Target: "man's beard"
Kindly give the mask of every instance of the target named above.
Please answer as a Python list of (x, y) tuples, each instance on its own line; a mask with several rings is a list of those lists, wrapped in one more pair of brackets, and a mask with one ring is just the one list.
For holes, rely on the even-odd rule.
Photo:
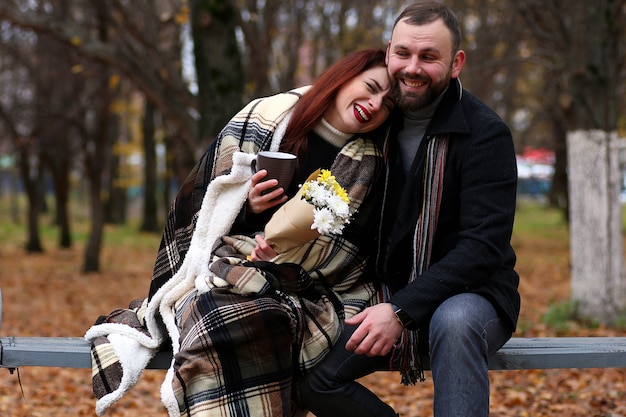
[(405, 78), (414, 81), (420, 80), (430, 82), (426, 91), (421, 94), (417, 94), (413, 92), (403, 92), (400, 86), (400, 82), (397, 78), (391, 88), (391, 97), (400, 108), (401, 109), (406, 112), (416, 112), (432, 104), (445, 89), (449, 82), (451, 74), (450, 73), (438, 83), (433, 83), (431, 78), (422, 76), (418, 78), (403, 77), (400, 73), (398, 78)]

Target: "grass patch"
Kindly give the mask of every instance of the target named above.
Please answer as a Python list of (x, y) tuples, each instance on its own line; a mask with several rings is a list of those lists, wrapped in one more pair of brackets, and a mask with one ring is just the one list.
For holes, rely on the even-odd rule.
[(514, 234), (523, 237), (537, 237), (549, 239), (568, 239), (568, 225), (561, 210), (545, 206), (541, 204), (528, 202), (518, 202), (514, 226)]
[[(103, 233), (103, 247), (111, 246), (126, 247), (133, 249), (152, 249), (156, 252), (161, 237), (160, 233), (149, 233), (140, 231), (140, 223), (134, 220), (122, 225), (105, 225)], [(28, 231), (25, 221), (15, 222), (4, 218), (0, 223), (0, 240), (5, 248), (24, 248), (28, 237)], [(42, 214), (39, 223), (39, 235), (44, 251), (48, 248), (58, 247), (59, 235), (59, 228), (55, 225), (51, 214)], [(78, 220), (74, 219), (70, 226), (70, 230), (73, 247), (81, 247), (86, 245), (91, 233), (91, 226), (87, 218)]]
[(161, 237), (161, 233), (153, 233), (143, 232), (139, 230), (139, 225), (106, 225), (104, 233), (104, 244), (127, 247), (134, 249), (153, 249), (156, 254)]
[(578, 303), (570, 300), (561, 303), (551, 304), (548, 310), (541, 320), (545, 324), (560, 334), (566, 334), (570, 330), (571, 322), (576, 321), (578, 318), (577, 309)]

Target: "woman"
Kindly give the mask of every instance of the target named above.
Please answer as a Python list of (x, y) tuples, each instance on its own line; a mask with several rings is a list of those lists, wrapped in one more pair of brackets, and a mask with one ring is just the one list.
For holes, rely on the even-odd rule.
[[(95, 409), (100, 415), (131, 386), (156, 350), (170, 338), (175, 358), (162, 387), (162, 399), (170, 415), (211, 416), (292, 416), (294, 386), (301, 374), (321, 360), (338, 335), (344, 318), (362, 310), (371, 300), (374, 293), (370, 285), (359, 281), (367, 251), (366, 198), (371, 192), (383, 162), (376, 136), (394, 105), (388, 95), (390, 87), (382, 50), (363, 50), (341, 60), (326, 71), (313, 86), (255, 100), (234, 116), (185, 181), (171, 210), (156, 261), (149, 297), (128, 310), (116, 311), (88, 331), (86, 337), (94, 342), (94, 391), (99, 399)], [(297, 191), (297, 186), (317, 168), (328, 168), (346, 190), (354, 215), (341, 235), (322, 236), (295, 249), (287, 263), (262, 261), (272, 254), (260, 244), (251, 262), (210, 262), (213, 256), (226, 260), (234, 248), (222, 236), (261, 230), (271, 213)], [(297, 154), (299, 166), (295, 181), (281, 198), (284, 189), (263, 193), (277, 184), (273, 178), (265, 181), (263, 169), (252, 176), (250, 164), (260, 150), (278, 150)], [(251, 291), (240, 291), (251, 281), (262, 284)], [(214, 286), (216, 275), (225, 279), (228, 286)]]

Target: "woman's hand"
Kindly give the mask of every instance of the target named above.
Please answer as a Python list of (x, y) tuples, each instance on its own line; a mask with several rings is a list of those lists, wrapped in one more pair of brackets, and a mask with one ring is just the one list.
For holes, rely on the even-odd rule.
[(257, 245), (252, 251), (250, 256), (250, 260), (255, 261), (268, 261), (274, 258), (277, 254), (261, 235), (257, 234), (255, 238)]
[(276, 186), (279, 182), (275, 179), (264, 180), (267, 174), (267, 170), (260, 170), (251, 177), (251, 187), (248, 196), (247, 207), (249, 212), (256, 214), (258, 214), (270, 208), (283, 203), (288, 199), (283, 188), (278, 188), (268, 193), (264, 194), (262, 193)]

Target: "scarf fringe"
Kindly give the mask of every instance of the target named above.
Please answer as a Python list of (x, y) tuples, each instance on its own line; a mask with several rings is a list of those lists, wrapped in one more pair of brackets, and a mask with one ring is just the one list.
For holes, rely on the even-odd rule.
[(394, 348), (391, 357), (391, 363), (394, 363), (396, 358), (400, 356), (399, 366), (401, 377), (401, 383), (405, 386), (415, 385), (416, 383), (425, 381), (424, 370), (422, 363), (422, 359), (418, 348), (419, 344), (418, 335), (418, 331), (404, 329), (399, 342)]

